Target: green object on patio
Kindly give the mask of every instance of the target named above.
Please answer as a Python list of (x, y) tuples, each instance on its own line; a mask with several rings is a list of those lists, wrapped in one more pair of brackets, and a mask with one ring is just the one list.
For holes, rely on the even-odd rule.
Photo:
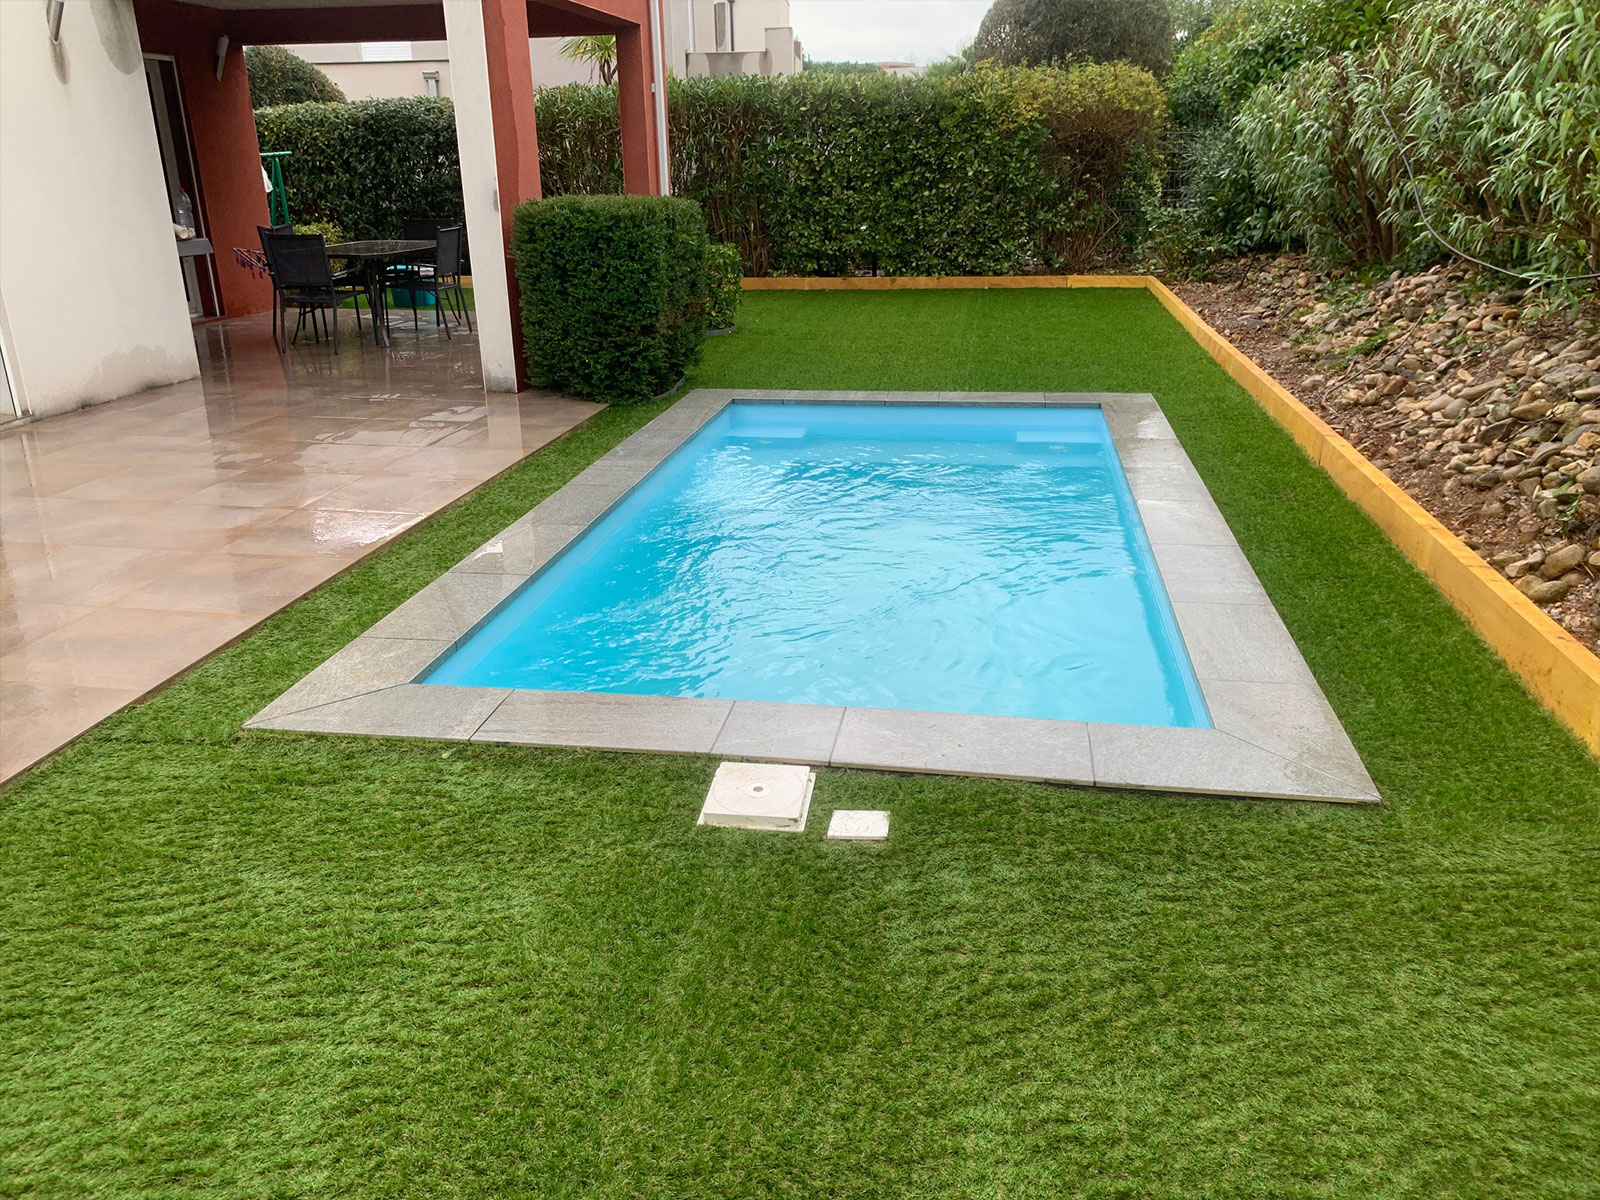
[(261, 152), (260, 156), (267, 172), (271, 186), (269, 197), (270, 224), (274, 226), (292, 224), (282, 162), (292, 156), (290, 151)]
[[(1535, 704), (1436, 592), (1143, 291), (948, 291), (747, 295), (737, 338), (713, 339), (687, 386), (1150, 391), (1159, 399), (1386, 796), (1379, 810), (1114, 793), (968, 779), (820, 771), (810, 833), (782, 838), (693, 826), (716, 763), (698, 759), (240, 731), (242, 722), (361, 631), (662, 410), (663, 403), (611, 409), (388, 546), (148, 701), (111, 720), (0, 795), (0, 989), (8, 1067), (0, 1076), (0, 1174), (18, 1194), (141, 1196), (1062, 1197), (1574, 1198), (1595, 1195), (1600, 1006), (1600, 767)], [(878, 847), (822, 841), (833, 808), (889, 810), (893, 834)]]

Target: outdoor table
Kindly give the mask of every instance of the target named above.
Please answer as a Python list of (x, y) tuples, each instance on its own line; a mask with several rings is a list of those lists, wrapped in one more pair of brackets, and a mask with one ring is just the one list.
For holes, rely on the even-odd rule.
[(388, 346), (387, 291), (382, 280), (389, 263), (402, 261), (414, 255), (436, 249), (437, 242), (430, 240), (378, 239), (345, 242), (326, 246), (328, 255), (358, 261), (373, 308), (372, 313), (376, 340), (379, 345)]

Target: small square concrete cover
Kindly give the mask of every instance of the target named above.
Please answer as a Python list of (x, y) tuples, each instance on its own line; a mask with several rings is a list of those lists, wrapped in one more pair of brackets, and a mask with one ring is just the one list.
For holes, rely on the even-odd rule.
[(699, 818), (699, 824), (763, 830), (800, 832), (804, 830), (815, 781), (814, 772), (807, 766), (780, 764), (731, 762), (722, 764), (717, 771)]
[(887, 839), (889, 827), (889, 813), (881, 810), (835, 810), (832, 815), (826, 835), (827, 839), (866, 841)]

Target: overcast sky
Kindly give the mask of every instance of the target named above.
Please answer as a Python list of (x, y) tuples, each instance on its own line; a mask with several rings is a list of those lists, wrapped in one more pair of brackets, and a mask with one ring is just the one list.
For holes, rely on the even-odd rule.
[(791, 0), (791, 17), (796, 37), (802, 42), (806, 55), (815, 60), (843, 60), (874, 61), (911, 59), (925, 64), (956, 52), (972, 39), (992, 0)]

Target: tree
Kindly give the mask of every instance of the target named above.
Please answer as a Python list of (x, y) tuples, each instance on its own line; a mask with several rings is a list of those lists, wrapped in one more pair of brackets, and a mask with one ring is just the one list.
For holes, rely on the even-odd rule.
[(997, 0), (982, 21), (970, 55), (975, 62), (991, 61), (1003, 66), (1058, 64), (1079, 61), (1106, 62), (1126, 61), (1160, 74), (1166, 70), (1172, 59), (1173, 25), (1169, 0)]
[(252, 106), (258, 108), (305, 102), (341, 102), (347, 99), (340, 88), (316, 66), (280, 45), (249, 46), (244, 53)]
[(610, 35), (589, 35), (566, 40), (561, 47), (561, 55), (571, 61), (588, 64), (596, 68), (602, 85), (610, 85), (615, 82), (617, 74), (617, 53), (615, 37)]

